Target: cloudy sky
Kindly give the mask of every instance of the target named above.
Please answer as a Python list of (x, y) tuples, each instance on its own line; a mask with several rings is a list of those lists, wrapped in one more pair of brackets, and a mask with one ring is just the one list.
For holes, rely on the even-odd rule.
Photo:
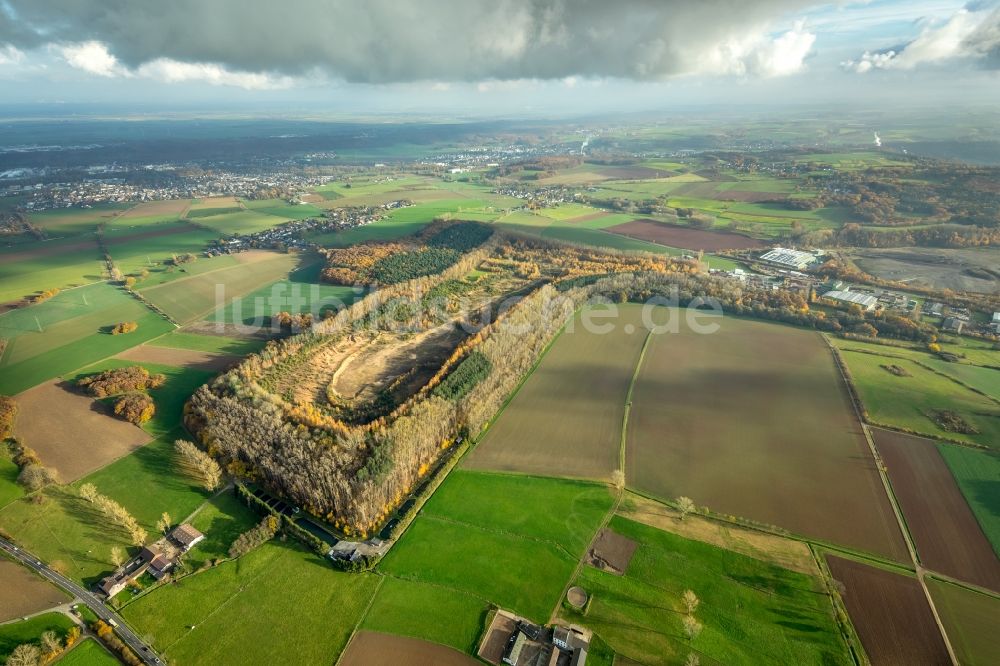
[(833, 3), (804, 0), (543, 0), (288, 0), (274, 1), (227, 0), (0, 0), (0, 104), (102, 104), (108, 106), (211, 107), (217, 109), (289, 104), (348, 112), (417, 111), (583, 113), (623, 108), (648, 109), (680, 104), (809, 103), (936, 103), (954, 94), (960, 103), (1000, 103), (1000, 0), (877, 0)]

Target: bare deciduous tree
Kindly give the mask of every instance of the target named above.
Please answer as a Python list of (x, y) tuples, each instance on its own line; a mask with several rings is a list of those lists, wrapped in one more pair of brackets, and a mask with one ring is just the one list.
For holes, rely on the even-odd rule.
[(692, 590), (688, 589), (683, 592), (682, 598), (687, 614), (690, 615), (694, 613), (700, 604), (700, 600)]
[(695, 504), (691, 498), (684, 496), (679, 496), (676, 501), (679, 512), (680, 511), (682, 520), (686, 518), (688, 514), (692, 513), (695, 509)]

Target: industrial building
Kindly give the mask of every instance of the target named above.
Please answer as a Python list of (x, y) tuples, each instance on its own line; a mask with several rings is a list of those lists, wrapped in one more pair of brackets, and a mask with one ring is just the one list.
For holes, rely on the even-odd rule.
[(823, 298), (831, 299), (842, 303), (858, 305), (865, 311), (873, 311), (877, 306), (879, 301), (877, 297), (871, 294), (841, 290), (832, 290), (823, 294)]
[(807, 268), (814, 263), (817, 259), (813, 253), (800, 251), (778, 247), (776, 247), (759, 257), (761, 262), (784, 269), (801, 271)]

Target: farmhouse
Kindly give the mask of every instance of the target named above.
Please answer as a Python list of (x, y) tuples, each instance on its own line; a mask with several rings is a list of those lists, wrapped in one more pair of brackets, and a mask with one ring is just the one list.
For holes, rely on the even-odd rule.
[(848, 304), (852, 304), (860, 306), (864, 311), (872, 311), (877, 307), (879, 300), (876, 296), (869, 294), (858, 292), (854, 292), (843, 290), (833, 290), (825, 293), (822, 297)]
[(172, 530), (167, 537), (161, 539), (155, 543), (144, 547), (139, 554), (100, 581), (97, 588), (110, 599), (126, 588), (127, 585), (147, 572), (157, 580), (161, 580), (176, 564), (180, 556), (205, 538), (200, 531), (185, 523)]
[(816, 261), (816, 256), (812, 253), (777, 247), (776, 247), (761, 256), (760, 261), (780, 268), (800, 271), (806, 269)]
[(585, 666), (592, 633), (583, 627), (557, 625), (550, 627), (538, 625), (503, 610), (498, 610), (484, 636), (478, 652), (479, 657), (495, 665), (506, 664), (513, 666), (546, 664), (550, 666)]
[(942, 323), (942, 328), (943, 330), (960, 334), (964, 328), (965, 322), (957, 317), (949, 317)]

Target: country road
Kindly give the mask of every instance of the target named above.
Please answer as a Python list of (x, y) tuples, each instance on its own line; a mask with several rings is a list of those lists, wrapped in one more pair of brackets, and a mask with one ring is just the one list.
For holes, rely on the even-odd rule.
[(22, 564), (28, 567), (83, 603), (102, 620), (114, 627), (115, 632), (123, 642), (129, 646), (139, 658), (149, 665), (161, 664), (162, 662), (149, 646), (142, 642), (125, 624), (121, 617), (111, 610), (96, 596), (78, 584), (47, 566), (38, 558), (4, 538), (0, 538), (0, 549)]

